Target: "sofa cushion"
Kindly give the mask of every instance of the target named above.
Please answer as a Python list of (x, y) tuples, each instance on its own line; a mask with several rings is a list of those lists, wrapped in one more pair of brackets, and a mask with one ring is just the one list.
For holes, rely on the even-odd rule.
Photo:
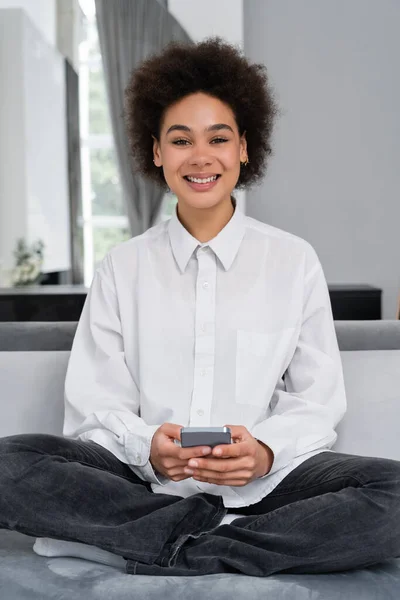
[(337, 427), (338, 439), (333, 449), (339, 452), (369, 456), (385, 457), (400, 460), (400, 445), (398, 439), (400, 412), (400, 350), (370, 350), (368, 351), (342, 351), (341, 356), (343, 367), (348, 405), (346, 414)]
[(70, 351), (48, 352), (0, 352), (0, 437), (21, 433), (52, 433), (58, 435), (62, 435), (64, 413), (64, 383)]
[[(341, 351), (348, 405), (347, 412), (337, 428), (338, 439), (333, 449), (340, 452), (400, 459), (400, 446), (398, 442), (398, 424), (400, 416), (400, 350), (371, 350), (367, 351)], [(30, 352), (0, 352), (0, 388), (1, 392), (0, 409), (0, 437), (17, 433), (34, 432), (52, 433), (62, 435), (64, 411), (63, 390), (66, 371), (70, 352), (66, 351), (53, 352), (34, 351)]]
[[(363, 569), (318, 575), (275, 575), (265, 578), (257, 578), (234, 574), (210, 575), (199, 577), (157, 577), (128, 575), (120, 569), (77, 558), (46, 558), (36, 555), (32, 549), (35, 538), (17, 532), (0, 529), (0, 598), (51, 600), (65, 593), (70, 597), (92, 600), (115, 597), (126, 600), (136, 597), (151, 599), (162, 596), (167, 599), (186, 594), (195, 600), (209, 596), (224, 600), (232, 597), (233, 585), (238, 591), (237, 596), (249, 594), (255, 600), (289, 598), (337, 600), (345, 598), (360, 598), (373, 600), (398, 597), (400, 586), (400, 559), (395, 559)], [(341, 353), (348, 401), (348, 411), (338, 427), (338, 441), (334, 449), (343, 452), (400, 459), (397, 437), (400, 408), (400, 350), (376, 351), (345, 351)], [(70, 352), (0, 352), (0, 436), (26, 432), (45, 432), (62, 435), (63, 411), (63, 385)]]
[(278, 574), (267, 577), (255, 577), (238, 574), (214, 574), (199, 576), (154, 576), (126, 574), (122, 568), (114, 567), (83, 559), (68, 557), (47, 558), (35, 554), (32, 549), (34, 538), (17, 532), (0, 529), (0, 596), (2, 600), (59, 600), (63, 598), (78, 600), (136, 600), (174, 600), (178, 598), (227, 600), (246, 598), (253, 600), (389, 600), (398, 598), (400, 585), (400, 559), (393, 559), (362, 569), (326, 574)]

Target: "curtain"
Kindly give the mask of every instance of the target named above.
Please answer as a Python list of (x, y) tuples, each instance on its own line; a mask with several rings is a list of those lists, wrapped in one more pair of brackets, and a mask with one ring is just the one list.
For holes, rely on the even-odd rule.
[(106, 86), (110, 109), (111, 122), (122, 189), (132, 236), (139, 235), (155, 224), (163, 199), (164, 193), (156, 184), (133, 172), (129, 146), (123, 118), (124, 102), (124, 92), (132, 70), (150, 54), (161, 50), (170, 40), (191, 41), (191, 39), (177, 21), (165, 8), (166, 3), (161, 0), (95, 0), (97, 25)]

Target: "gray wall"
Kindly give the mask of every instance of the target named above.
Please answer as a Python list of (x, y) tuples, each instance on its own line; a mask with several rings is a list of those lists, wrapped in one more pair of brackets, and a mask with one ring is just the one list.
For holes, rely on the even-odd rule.
[(400, 3), (396, 0), (301, 0), (251, 0), (244, 3), (244, 50), (252, 60), (266, 64), (282, 113), (274, 134), (274, 155), (263, 183), (247, 192), (247, 214), (304, 238), (314, 246), (321, 260), (328, 283), (367, 283), (383, 289), (383, 319), (395, 318), (400, 282)]

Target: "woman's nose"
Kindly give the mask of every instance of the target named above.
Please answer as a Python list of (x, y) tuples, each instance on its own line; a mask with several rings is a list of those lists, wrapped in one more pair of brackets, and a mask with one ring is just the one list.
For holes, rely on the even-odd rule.
[(211, 156), (205, 152), (198, 151), (194, 151), (189, 160), (189, 163), (192, 164), (202, 165), (211, 164), (214, 160), (212, 156)]

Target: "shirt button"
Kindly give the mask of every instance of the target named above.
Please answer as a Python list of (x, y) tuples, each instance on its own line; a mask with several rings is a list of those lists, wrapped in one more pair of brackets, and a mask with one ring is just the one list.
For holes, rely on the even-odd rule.
[(205, 376), (206, 374), (206, 370), (202, 369), (200, 372), (200, 374), (201, 376)]
[(209, 283), (208, 282), (204, 282), (203, 284), (203, 288), (208, 288), (209, 287)]
[(205, 324), (201, 324), (201, 331), (205, 332), (206, 330), (206, 326)]
[(198, 415), (202, 416), (204, 413), (205, 412), (201, 409), (200, 408), (197, 412)]

